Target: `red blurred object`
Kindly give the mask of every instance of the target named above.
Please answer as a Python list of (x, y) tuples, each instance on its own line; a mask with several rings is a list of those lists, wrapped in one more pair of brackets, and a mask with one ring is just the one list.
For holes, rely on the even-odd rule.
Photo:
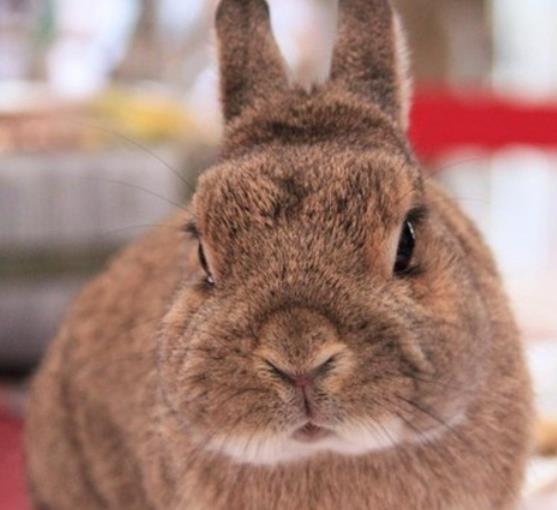
[(543, 149), (557, 149), (557, 102), (543, 104), (516, 100), (483, 92), (473, 93), (459, 93), (446, 90), (418, 89), (412, 110), (410, 136), (419, 157), (426, 161), (434, 160), (451, 151), (468, 146), (492, 152), (514, 145), (531, 146)]
[(21, 421), (12, 417), (0, 408), (0, 510), (26, 510), (30, 508), (25, 495), (26, 491), (23, 456), (21, 447), (22, 437), (22, 428)]

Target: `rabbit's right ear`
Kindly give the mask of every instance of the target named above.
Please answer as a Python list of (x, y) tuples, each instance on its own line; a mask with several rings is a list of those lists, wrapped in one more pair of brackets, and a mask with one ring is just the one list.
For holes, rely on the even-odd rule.
[(259, 99), (267, 97), (274, 92), (288, 88), (288, 80), (283, 60), (272, 33), (269, 10), (265, 0), (222, 0), (217, 11), (216, 24), (219, 45), (220, 79), (221, 99), (225, 121), (229, 122), (238, 116), (248, 107)]
[(381, 110), (403, 127), (407, 126), (410, 95), (410, 80), (408, 76), (408, 62), (405, 39), (400, 20), (389, 0), (339, 0), (339, 23), (337, 41), (334, 50), (330, 81), (338, 83), (345, 89), (365, 97), (381, 108)]

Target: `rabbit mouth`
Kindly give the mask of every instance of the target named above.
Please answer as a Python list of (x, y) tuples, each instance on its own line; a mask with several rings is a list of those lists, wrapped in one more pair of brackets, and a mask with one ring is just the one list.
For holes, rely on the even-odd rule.
[(293, 439), (299, 442), (306, 443), (314, 443), (327, 438), (331, 437), (334, 433), (330, 430), (319, 426), (315, 424), (310, 421), (303, 426), (295, 430), (292, 435)]

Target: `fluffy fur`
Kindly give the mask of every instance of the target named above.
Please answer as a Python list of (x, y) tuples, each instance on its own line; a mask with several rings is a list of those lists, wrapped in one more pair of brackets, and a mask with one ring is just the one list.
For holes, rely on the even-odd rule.
[[(36, 509), (218, 510), (235, 509), (511, 510), (517, 502), (529, 447), (531, 393), (518, 334), (490, 254), (476, 230), (449, 198), (421, 173), (404, 136), (407, 108), (397, 24), (390, 6), (385, 0), (340, 0), (339, 31), (329, 81), (311, 92), (291, 88), (269, 27), (268, 11), (263, 0), (223, 0), (217, 16), (226, 133), (221, 161), (202, 177), (191, 207), (123, 252), (78, 298), (34, 381), (27, 426), (28, 472)], [(410, 273), (392, 274), (401, 230), (410, 211), (415, 211), (416, 246)], [(212, 286), (196, 257), (201, 242)], [(180, 229), (186, 224), (195, 237), (188, 239)]]

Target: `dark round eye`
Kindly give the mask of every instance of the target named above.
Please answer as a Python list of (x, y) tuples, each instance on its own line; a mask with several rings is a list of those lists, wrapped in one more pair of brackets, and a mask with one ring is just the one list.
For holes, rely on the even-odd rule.
[(416, 239), (415, 232), (413, 224), (410, 220), (406, 220), (404, 224), (398, 246), (394, 269), (394, 273), (399, 275), (407, 272), (410, 268), (414, 251)]
[(206, 281), (210, 286), (214, 285), (214, 279), (209, 268), (205, 254), (202, 246), (199, 242), (198, 249), (198, 256), (200, 265), (206, 274)]

